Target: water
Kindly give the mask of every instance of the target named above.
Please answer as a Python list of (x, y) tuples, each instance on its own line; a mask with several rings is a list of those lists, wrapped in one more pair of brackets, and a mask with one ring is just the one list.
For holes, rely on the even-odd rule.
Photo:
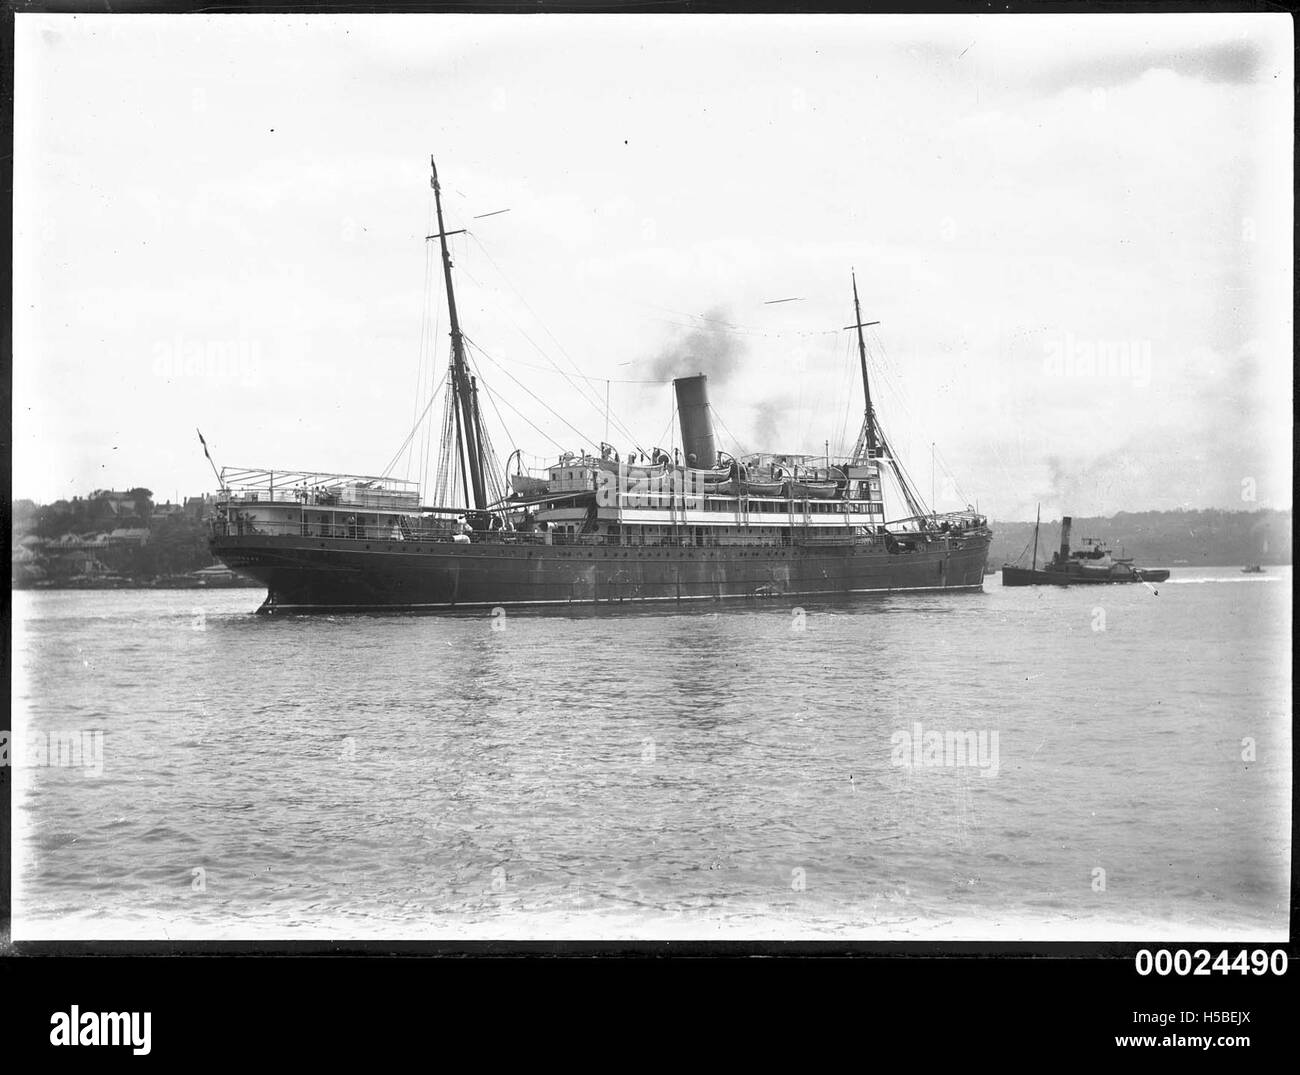
[[(259, 618), (254, 591), (15, 592), (15, 938), (256, 938), (600, 937), (657, 938), (1285, 939), (1290, 859), (1290, 568), (1255, 577), (1223, 569), (1184, 569), (1160, 586), (1005, 589), (990, 575), (985, 594), (876, 597), (835, 605), (746, 604), (637, 613)], [(976, 752), (952, 765), (922, 765), (897, 734), (971, 732)], [(82, 732), (80, 766), (33, 763), (58, 732)]]

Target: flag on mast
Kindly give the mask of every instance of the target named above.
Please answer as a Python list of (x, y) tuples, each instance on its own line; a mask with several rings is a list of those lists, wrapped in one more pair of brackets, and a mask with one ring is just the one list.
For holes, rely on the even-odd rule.
[(205, 440), (200, 430), (196, 426), (196, 431), (204, 451), (205, 456), (208, 460), (214, 474), (220, 487), (224, 488), (224, 483), (222, 476), (217, 467), (210, 454)]

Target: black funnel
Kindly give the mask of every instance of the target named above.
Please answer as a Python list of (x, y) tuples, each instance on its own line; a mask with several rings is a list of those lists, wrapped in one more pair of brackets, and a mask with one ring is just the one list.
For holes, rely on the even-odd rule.
[(711, 469), (716, 465), (717, 457), (707, 395), (707, 377), (703, 373), (695, 376), (675, 379), (674, 383), (682, 439), (684, 460), (688, 466), (700, 469)]

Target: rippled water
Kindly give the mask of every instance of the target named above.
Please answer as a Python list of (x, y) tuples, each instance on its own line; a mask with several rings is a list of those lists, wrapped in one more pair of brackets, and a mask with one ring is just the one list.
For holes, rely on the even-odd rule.
[[(632, 613), (258, 618), (259, 591), (15, 593), (15, 937), (405, 937), (1284, 938), (1290, 856), (1290, 569), (1253, 577), (1225, 569), (1184, 569), (1160, 587), (1004, 589), (992, 575), (983, 594), (870, 597), (838, 605), (747, 604)], [(929, 766), (898, 735), (973, 732), (985, 753)], [(76, 732), (87, 753), (59, 766), (56, 735)], [(100, 731), (102, 773), (89, 768)]]

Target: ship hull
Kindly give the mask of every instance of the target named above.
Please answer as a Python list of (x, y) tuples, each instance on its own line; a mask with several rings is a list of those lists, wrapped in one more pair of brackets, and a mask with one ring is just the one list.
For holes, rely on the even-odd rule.
[(488, 542), (468, 544), (387, 542), (249, 535), (213, 538), (211, 550), (231, 568), (255, 578), (268, 588), (265, 612), (314, 612), (395, 610), (434, 611), (480, 607), (586, 605), (844, 595), (858, 593), (982, 589), (989, 538), (978, 536), (892, 553), (879, 546), (852, 543), (778, 546), (663, 547), (512, 544)]

